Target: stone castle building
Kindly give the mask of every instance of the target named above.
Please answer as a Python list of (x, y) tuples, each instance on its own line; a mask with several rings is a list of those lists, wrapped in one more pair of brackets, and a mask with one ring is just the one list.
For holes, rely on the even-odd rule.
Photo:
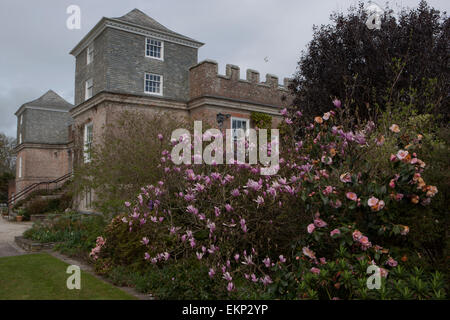
[[(227, 65), (225, 75), (218, 74), (218, 63), (208, 60), (198, 63), (198, 50), (203, 43), (170, 30), (136, 8), (121, 17), (115, 18), (102, 18), (70, 52), (75, 58), (75, 101), (73, 106), (51, 90), (35, 101), (22, 105), (16, 113), (18, 120), (16, 195), (27, 186), (40, 180), (51, 179), (71, 172), (73, 164), (73, 139), (78, 136), (87, 145), (98, 142), (103, 127), (112, 121), (112, 115), (118, 110), (138, 110), (151, 113), (168, 112), (190, 119), (201, 119), (217, 127), (218, 121), (223, 121), (223, 128), (250, 128), (250, 112), (261, 112), (273, 116), (273, 127), (280, 122), (279, 109), (286, 106), (292, 101), (287, 88), (290, 79), (285, 79), (281, 86), (276, 76), (267, 74), (265, 81), (261, 82), (259, 72), (247, 69), (245, 79), (241, 79), (239, 66)], [(82, 211), (91, 211), (92, 193), (79, 198), (76, 208)], [(85, 157), (84, 161), (91, 160)]]

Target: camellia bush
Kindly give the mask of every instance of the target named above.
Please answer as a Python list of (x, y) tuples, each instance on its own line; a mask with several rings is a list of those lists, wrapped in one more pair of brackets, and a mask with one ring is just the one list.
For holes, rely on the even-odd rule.
[[(160, 270), (195, 260), (202, 268), (198, 286), (206, 285), (203, 279), (208, 279), (211, 298), (349, 299), (440, 299), (446, 296), (445, 278), (443, 274), (407, 264), (408, 254), (403, 253), (405, 240), (413, 232), (406, 223), (409, 212), (428, 206), (438, 191), (437, 187), (427, 183), (422, 176), (427, 166), (418, 153), (421, 136), (411, 137), (408, 142), (401, 138), (401, 126), (392, 123), (384, 133), (370, 121), (359, 127), (348, 128), (344, 123), (345, 116), (337, 99), (333, 108), (307, 125), (300, 138), (292, 120), (295, 111), (283, 109), (284, 125), (280, 146), (279, 172), (272, 176), (260, 175), (260, 166), (247, 164), (215, 165), (173, 165), (169, 150), (179, 141), (170, 141), (170, 137), (163, 137), (160, 165), (164, 177), (156, 184), (142, 187), (137, 199), (124, 203), (124, 213), (115, 217), (90, 253), (99, 272), (107, 273), (113, 266), (126, 266), (139, 270)], [(164, 285), (180, 286), (185, 277), (180, 274)], [(298, 110), (294, 117), (302, 117)]]

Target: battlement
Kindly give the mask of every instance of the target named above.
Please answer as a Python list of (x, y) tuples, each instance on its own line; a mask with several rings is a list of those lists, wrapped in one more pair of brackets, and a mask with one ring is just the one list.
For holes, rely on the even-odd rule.
[(259, 72), (251, 69), (246, 69), (246, 79), (241, 79), (239, 66), (228, 64), (226, 66), (226, 74), (222, 75), (218, 73), (218, 62), (211, 60), (205, 60), (190, 68), (190, 98), (195, 99), (204, 96), (213, 96), (248, 101), (248, 102), (278, 106), (284, 105), (283, 101), (291, 101), (288, 87), (293, 80), (289, 78), (283, 78), (283, 85), (279, 84), (277, 75), (267, 74), (264, 82), (260, 82), (260, 76)]

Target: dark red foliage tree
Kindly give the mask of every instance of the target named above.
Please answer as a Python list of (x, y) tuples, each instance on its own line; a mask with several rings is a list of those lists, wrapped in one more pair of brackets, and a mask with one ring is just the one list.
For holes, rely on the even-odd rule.
[[(431, 112), (440, 115), (442, 121), (449, 121), (449, 61), (450, 39), (450, 22), (445, 13), (441, 13), (428, 5), (425, 1), (421, 1), (417, 9), (402, 10), (396, 14), (386, 6), (381, 17), (381, 29), (370, 29), (365, 25), (368, 18), (363, 3), (349, 9), (348, 14), (334, 13), (330, 16), (332, 23), (313, 28), (314, 32), (313, 39), (301, 56), (292, 89), (296, 94), (295, 104), (306, 116), (315, 116), (329, 110), (332, 99), (338, 98), (360, 117), (374, 116), (385, 108), (388, 102), (393, 103), (412, 99), (419, 112)], [(411, 90), (417, 93), (411, 95)]]

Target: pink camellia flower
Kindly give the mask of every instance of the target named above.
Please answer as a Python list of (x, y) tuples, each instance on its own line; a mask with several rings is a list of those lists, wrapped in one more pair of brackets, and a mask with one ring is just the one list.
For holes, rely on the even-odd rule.
[(281, 115), (285, 116), (286, 114), (287, 116), (287, 108), (285, 108), (280, 111)]
[(220, 209), (218, 207), (214, 207), (214, 209), (216, 217), (220, 216)]
[(359, 241), (363, 248), (363, 249), (370, 248), (372, 246), (370, 241), (369, 240), (367, 236), (363, 236), (357, 241)]
[(197, 252), (196, 255), (198, 260), (201, 260), (204, 254), (199, 252)]
[(398, 125), (397, 124), (393, 124), (389, 127), (390, 131), (391, 131), (395, 133), (401, 132), (400, 131), (400, 129)]
[(270, 259), (271, 258), (267, 257), (263, 260), (264, 265), (268, 268), (270, 267), (271, 263)]
[(330, 232), (330, 236), (332, 236), (337, 235), (341, 233), (339, 229), (335, 229)]
[(369, 197), (368, 204), (371, 208), (372, 207), (376, 206), (378, 203), (379, 201), (380, 200), (372, 196), (370, 199)]
[(407, 226), (403, 226), (403, 228), (401, 232), (399, 233), (402, 235), (407, 235), (409, 232), (409, 227)]
[(158, 139), (161, 140), (163, 139), (163, 136), (160, 132), (158, 135)]
[(293, 121), (289, 118), (285, 118), (286, 125), (287, 124), (289, 125), (293, 123)]
[(397, 195), (396, 193), (395, 199), (398, 201), (402, 200), (404, 196), (403, 194), (399, 193)]
[(395, 183), (394, 179), (391, 179), (389, 183), (389, 187), (391, 188), (395, 188)]
[(324, 257), (320, 258), (319, 259), (320, 263), (322, 264), (326, 264), (327, 262), (326, 263), (326, 258)]
[(307, 231), (310, 235), (315, 229), (315, 225), (311, 223), (311, 225), (310, 223), (307, 227)]
[(125, 205), (126, 207), (130, 207), (131, 203), (127, 201), (126, 200)]
[(405, 150), (399, 150), (396, 155), (396, 156), (399, 160), (403, 160), (404, 159), (408, 156), (409, 152)]
[(348, 172), (341, 174), (340, 177), (340, 181), (346, 183), (348, 183), (352, 181), (351, 176), (352, 175)]
[(328, 112), (324, 114), (322, 118), (327, 121), (329, 119), (331, 114), (329, 113), (331, 112)]
[(387, 277), (388, 273), (389, 272), (385, 269), (380, 267), (379, 270), (380, 268), (380, 275), (385, 278)]
[(346, 195), (347, 198), (352, 201), (357, 201), (358, 197), (357, 196), (354, 192), (347, 192)]
[(145, 260), (149, 260), (150, 259), (150, 255), (146, 252), (144, 255)]
[(320, 269), (316, 268), (317, 267), (313, 267), (309, 270), (314, 274), (320, 274)]
[(332, 193), (334, 188), (332, 186), (328, 186), (321, 192), (325, 195), (328, 195)]
[(310, 258), (310, 259), (314, 259), (316, 258), (315, 256), (315, 252), (307, 247), (303, 247), (302, 250), (303, 254)]
[(375, 140), (377, 146), (380, 146), (384, 144), (385, 138), (382, 134), (381, 136), (377, 137)]
[(330, 205), (335, 208), (336, 208), (336, 209), (341, 207), (342, 206), (342, 202), (338, 199), (334, 200), (336, 201), (330, 201)]
[(391, 154), (390, 156), (390, 160), (391, 162), (395, 162), (397, 159), (396, 155)]
[(233, 209), (231, 205), (230, 204), (226, 204), (225, 207), (225, 208), (227, 212), (231, 212)]
[(341, 101), (338, 99), (334, 99), (333, 101), (333, 105), (337, 108), (341, 108)]
[(392, 267), (396, 267), (398, 264), (398, 262), (391, 257), (389, 257), (389, 258), (386, 262), (386, 264)]
[(354, 241), (358, 241), (362, 236), (362, 234), (359, 230), (355, 230), (352, 234), (353, 238)]
[(235, 287), (233, 283), (234, 282), (229, 282), (227, 286), (227, 290), (230, 292), (234, 291)]
[(286, 262), (286, 258), (282, 255), (280, 255), (279, 258), (281, 263), (285, 263)]
[(319, 228), (326, 227), (327, 225), (327, 223), (319, 218), (316, 218), (314, 221), (314, 225)]
[(212, 268), (210, 268), (208, 274), (210, 278), (213, 278), (215, 274), (215, 270)]
[(238, 262), (238, 261), (240, 257), (240, 256), (237, 252), (234, 257), (235, 261)]

